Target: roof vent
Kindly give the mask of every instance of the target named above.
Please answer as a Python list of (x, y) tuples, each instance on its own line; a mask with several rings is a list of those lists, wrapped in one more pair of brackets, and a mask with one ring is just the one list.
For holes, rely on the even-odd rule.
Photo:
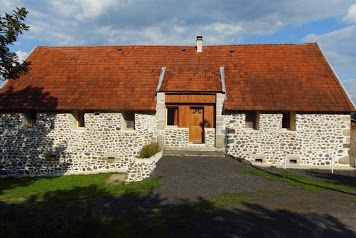
[(231, 56), (233, 55), (235, 51), (234, 50), (230, 50), (229, 53), (230, 57)]
[(203, 40), (203, 36), (198, 36), (196, 37), (197, 47), (197, 52), (202, 52)]

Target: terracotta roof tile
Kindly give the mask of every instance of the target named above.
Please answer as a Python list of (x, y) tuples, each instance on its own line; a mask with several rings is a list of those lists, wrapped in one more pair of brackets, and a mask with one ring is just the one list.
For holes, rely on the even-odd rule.
[(202, 53), (197, 53), (195, 47), (185, 46), (113, 46), (91, 47), (37, 47), (27, 59), (32, 62), (30, 72), (16, 80), (10, 80), (0, 91), (0, 109), (7, 110), (27, 109), (48, 110), (67, 110), (76, 109), (99, 110), (155, 110), (155, 93), (162, 66), (166, 67), (165, 75), (160, 91), (207, 92), (222, 92), (220, 73), (220, 67), (224, 66), (227, 96), (224, 107), (233, 110), (284, 110), (307, 111), (330, 111), (343, 112), (356, 110), (355, 109), (316, 44), (306, 44), (304, 45), (242, 45), (204, 46)]

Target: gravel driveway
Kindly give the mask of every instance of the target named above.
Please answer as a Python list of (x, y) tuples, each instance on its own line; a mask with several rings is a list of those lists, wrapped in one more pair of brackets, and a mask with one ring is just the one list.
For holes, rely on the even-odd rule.
[[(236, 205), (218, 209), (207, 216), (196, 218), (193, 223), (184, 223), (176, 230), (170, 235), (178, 237), (186, 236), (191, 237), (197, 236), (202, 237), (305, 237), (356, 237), (356, 192), (347, 192), (335, 190), (323, 189), (319, 191), (307, 191), (280, 181), (271, 181), (259, 176), (239, 172), (255, 168), (231, 158), (191, 157), (163, 157), (158, 163), (154, 175), (163, 176), (164, 185), (154, 191), (164, 202), (169, 204), (184, 201), (194, 201), (223, 195), (225, 193), (250, 193), (263, 194), (255, 201), (242, 202)], [(330, 171), (316, 170), (287, 170), (293, 174), (306, 176), (317, 179), (329, 179), (340, 182), (356, 182), (356, 171), (336, 171), (332, 175)], [(271, 173), (283, 171), (281, 169), (271, 168), (261, 168)]]

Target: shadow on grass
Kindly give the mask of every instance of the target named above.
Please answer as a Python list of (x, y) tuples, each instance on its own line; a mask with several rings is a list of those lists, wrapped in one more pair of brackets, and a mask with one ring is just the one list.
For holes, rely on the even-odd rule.
[[(265, 174), (266, 175), (260, 174), (254, 174), (252, 171), (251, 174), (264, 177), (268, 179), (281, 181), (296, 186), (304, 188), (309, 191), (308, 187), (316, 189), (323, 189), (337, 192), (349, 195), (356, 196), (356, 193), (351, 192), (349, 190), (356, 191), (356, 183), (349, 178), (347, 180), (345, 176), (336, 176), (332, 174), (328, 176), (325, 173), (322, 177), (322, 173), (319, 173), (311, 174), (313, 173), (308, 171), (306, 175), (298, 175), (294, 174), (289, 171), (280, 171), (279, 173), (273, 172), (265, 168), (258, 167), (251, 164), (247, 164), (252, 168)], [(243, 173), (249, 173), (247, 170)], [(319, 179), (314, 178), (318, 177)], [(315, 175), (319, 174), (319, 176)]]
[[(332, 216), (309, 213), (300, 214), (284, 210), (272, 210), (256, 204), (248, 203), (243, 203), (237, 208), (218, 208), (210, 201), (203, 199), (194, 202), (187, 200), (181, 200), (174, 203), (170, 203), (153, 192), (143, 195), (126, 193), (119, 197), (115, 197), (95, 186), (73, 188), (68, 192), (76, 202), (70, 203), (55, 203), (51, 201), (58, 201), (58, 196), (65, 196), (62, 191), (53, 191), (44, 195), (45, 199), (39, 202), (34, 198), (20, 204), (0, 204), (0, 237), (227, 237), (300, 237), (306, 234), (310, 237), (355, 237), (356, 233), (351, 230), (336, 218)], [(80, 200), (83, 194), (102, 194), (101, 198)]]
[(354, 185), (356, 189), (356, 171), (347, 171), (347, 174), (338, 174), (338, 171), (334, 171), (333, 175), (330, 171), (327, 172), (323, 171), (309, 170), (311, 171), (306, 171), (307, 175), (311, 176), (312, 177), (321, 179), (325, 179), (341, 183), (351, 184)]

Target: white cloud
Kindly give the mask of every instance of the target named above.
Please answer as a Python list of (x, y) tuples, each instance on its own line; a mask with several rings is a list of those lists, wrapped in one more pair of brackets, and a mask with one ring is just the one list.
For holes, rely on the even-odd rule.
[[(96, 18), (100, 16), (111, 8), (120, 3), (120, 1), (112, 0), (74, 0), (73, 4), (71, 5), (79, 5), (80, 7), (80, 14), (76, 16), (76, 18), (82, 21), (83, 21), (89, 18)], [(121, 3), (123, 2), (127, 2), (125, 1), (121, 1)]]
[(9, 13), (7, 14), (13, 13), (11, 12), (17, 8), (15, 7), (20, 5), (16, 5), (21, 1), (15, 0), (10, 1), (8, 0), (0, 0), (1, 11), (0, 13), (1, 15), (5, 12)]
[(350, 6), (346, 15), (343, 19), (344, 21), (352, 23), (356, 23), (356, 4), (354, 4)]
[(27, 59), (25, 58), (27, 58), (29, 54), (26, 52), (20, 51), (16, 51), (18, 52), (14, 52), (17, 54), (18, 58), (21, 63), (25, 60)]
[(227, 24), (218, 22), (208, 25), (207, 25), (203, 28), (207, 31), (211, 31), (215, 32), (219, 34), (228, 35), (232, 35), (243, 31), (245, 29), (238, 24)]
[(320, 35), (309, 35), (303, 39), (307, 42), (318, 42), (319, 44), (330, 60), (334, 64), (336, 68), (348, 68), (356, 72), (355, 61), (356, 63), (356, 52), (355, 48), (356, 36), (356, 25), (345, 27), (345, 28), (324, 34)]
[[(75, 45), (80, 43), (88, 45), (125, 44), (156, 44), (161, 43), (176, 44), (193, 43), (195, 35), (204, 35), (206, 44), (225, 43), (239, 43), (239, 40), (246, 36), (268, 34), (275, 32), (283, 27), (301, 24), (311, 21), (315, 21), (320, 19), (345, 15), (351, 3), (356, 3), (356, 0), (345, 1), (333, 0), (324, 1), (320, 0), (303, 0), (295, 1), (275, 0), (267, 3), (263, 0), (251, 0), (248, 4), (242, 0), (225, 0), (221, 2), (210, 0), (198, 0), (194, 1), (188, 0), (175, 1), (169, 0), (147, 0), (143, 1), (131, 0), (39, 0), (35, 1), (21, 0), (16, 0), (16, 3), (29, 9), (28, 22), (31, 26), (30, 31), (26, 33), (27, 37), (47, 42), (53, 45)], [(108, 28), (114, 33), (106, 35), (97, 29)], [(10, 1), (0, 0), (8, 5)]]
[(355, 103), (356, 103), (356, 82), (355, 78), (356, 72), (356, 49), (355, 45), (356, 39), (356, 25), (347, 27), (326, 34), (318, 35), (308, 35), (304, 40), (307, 42), (317, 42), (325, 55), (328, 59), (338, 75), (341, 81), (343, 81), (345, 88)]

